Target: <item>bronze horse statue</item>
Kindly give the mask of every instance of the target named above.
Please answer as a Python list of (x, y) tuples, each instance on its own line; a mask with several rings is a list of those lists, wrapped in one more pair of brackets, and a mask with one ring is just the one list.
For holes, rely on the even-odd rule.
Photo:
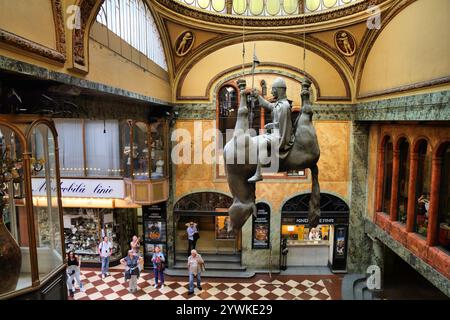
[[(225, 168), (229, 187), (233, 197), (233, 202), (228, 212), (231, 220), (229, 229), (235, 232), (239, 231), (251, 214), (256, 215), (255, 195), (256, 183), (251, 181), (257, 168), (257, 164), (251, 161), (249, 150), (255, 150), (261, 135), (252, 137), (248, 131), (249, 127), (247, 100), (246, 83), (241, 79), (237, 81), (240, 89), (240, 103), (237, 115), (237, 120), (233, 137), (225, 144), (224, 151)], [(302, 108), (292, 128), (292, 137), (293, 143), (286, 156), (279, 159), (278, 172), (285, 172), (289, 170), (303, 170), (309, 167), (312, 177), (312, 186), (308, 217), (310, 228), (318, 225), (320, 214), (320, 188), (318, 178), (319, 171), (317, 164), (320, 157), (320, 150), (315, 129), (312, 123), (313, 111), (310, 101), (310, 81), (306, 78), (302, 83)], [(246, 153), (242, 159), (242, 152)], [(238, 160), (241, 151), (240, 161)]]

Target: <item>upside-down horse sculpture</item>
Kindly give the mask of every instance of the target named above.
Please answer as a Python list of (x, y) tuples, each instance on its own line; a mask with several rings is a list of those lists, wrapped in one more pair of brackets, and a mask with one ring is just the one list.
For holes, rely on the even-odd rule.
[[(261, 149), (275, 146), (275, 158), (272, 150), (270, 161), (278, 161), (277, 172), (285, 172), (291, 170), (303, 170), (309, 167), (312, 177), (312, 186), (308, 217), (310, 228), (318, 225), (320, 214), (320, 190), (318, 178), (318, 168), (317, 163), (320, 156), (320, 151), (315, 129), (312, 122), (313, 112), (310, 100), (310, 90), (311, 82), (307, 79), (302, 80), (302, 106), (301, 111), (293, 124), (291, 120), (291, 105), (286, 96), (286, 84), (283, 78), (276, 78), (272, 86), (272, 92), (275, 102), (270, 103), (258, 94), (256, 90), (245, 90), (246, 83), (244, 79), (237, 80), (240, 91), (240, 102), (234, 134), (224, 147), (224, 156), (226, 173), (229, 187), (233, 197), (233, 202), (228, 212), (231, 220), (229, 228), (235, 232), (239, 231), (251, 214), (256, 214), (255, 196), (256, 182), (262, 180), (261, 167), (263, 163)], [(249, 130), (247, 99), (249, 93), (253, 99), (258, 99), (260, 106), (272, 113), (273, 123), (268, 124), (264, 127), (273, 132), (251, 137)], [(252, 154), (253, 150), (259, 150), (256, 157), (256, 161), (252, 161)]]

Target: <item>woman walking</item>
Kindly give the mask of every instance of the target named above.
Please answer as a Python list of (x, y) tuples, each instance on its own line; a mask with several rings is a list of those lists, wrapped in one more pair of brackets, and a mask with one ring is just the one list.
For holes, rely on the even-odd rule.
[(70, 296), (73, 297), (75, 292), (75, 281), (78, 282), (79, 288), (81, 292), (85, 292), (81, 281), (80, 276), (81, 259), (77, 256), (75, 255), (73, 251), (71, 251), (67, 254), (67, 258), (68, 266), (67, 271), (68, 275), (67, 280), (67, 284), (69, 291)]
[(158, 288), (158, 279), (160, 280), (161, 284), (161, 289), (165, 288), (164, 287), (164, 279), (165, 259), (164, 254), (160, 252), (160, 248), (159, 246), (155, 246), (153, 255), (152, 257), (153, 267), (155, 278), (155, 283), (154, 288)]

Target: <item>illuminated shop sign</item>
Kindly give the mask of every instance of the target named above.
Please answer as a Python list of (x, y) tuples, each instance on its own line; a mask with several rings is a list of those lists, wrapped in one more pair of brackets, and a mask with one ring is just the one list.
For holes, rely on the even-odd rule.
[[(324, 217), (319, 219), (319, 224), (329, 224), (329, 225), (333, 224), (344, 223), (348, 223), (348, 218), (346, 217), (341, 217), (337, 218), (331, 217)], [(309, 220), (308, 218), (296, 218), (295, 221), (296, 224), (308, 224)]]
[[(61, 179), (61, 191), (62, 197), (74, 197), (97, 198), (111, 198), (122, 199), (125, 197), (123, 180), (95, 179)], [(32, 178), (32, 190), (33, 196), (47, 196), (47, 186), (45, 178)], [(52, 191), (56, 193), (56, 186), (54, 186)]]

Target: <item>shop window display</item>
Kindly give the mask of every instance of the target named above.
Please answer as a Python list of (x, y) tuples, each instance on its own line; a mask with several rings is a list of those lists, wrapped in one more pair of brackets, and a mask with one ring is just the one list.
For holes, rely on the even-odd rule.
[(137, 122), (133, 127), (133, 145), (136, 149), (136, 153), (133, 159), (133, 168), (134, 166), (133, 177), (135, 179), (149, 179), (149, 149), (148, 128), (146, 124), (141, 122)]
[(294, 223), (293, 219), (285, 218), (282, 227), (282, 239), (287, 239), (287, 244), (304, 243), (315, 243), (319, 242), (327, 245), (330, 238), (330, 231), (331, 227), (328, 225), (319, 225), (314, 228), (309, 228), (305, 225), (299, 225)]
[(56, 171), (57, 165), (55, 157), (55, 141), (52, 133), (46, 125), (42, 124), (34, 127), (29, 138), (32, 151), (32, 155), (36, 162), (44, 162), (39, 170), (34, 169), (33, 173), (40, 177), (45, 177), (45, 190), (47, 194), (46, 200), (34, 206), (36, 226), (36, 236), (37, 250), (39, 274), (41, 279), (43, 278), (63, 262), (63, 254), (61, 240), (60, 212), (56, 185), (57, 181)]
[(125, 177), (137, 180), (160, 179), (167, 177), (167, 161), (168, 157), (166, 144), (167, 132), (167, 122), (160, 120), (156, 120), (149, 124), (128, 120), (121, 123), (120, 128), (122, 155), (121, 161)]
[(122, 258), (121, 246), (119, 241), (120, 231), (113, 213), (113, 209), (64, 208), (64, 227), (66, 251), (74, 251), (77, 255), (81, 257), (82, 261), (90, 263), (99, 263), (99, 257), (97, 248), (103, 236), (108, 236), (109, 240), (113, 246), (111, 260), (112, 262)]
[(165, 152), (164, 140), (165, 132), (165, 123), (161, 122), (157, 122), (150, 125), (151, 135), (151, 159), (152, 163), (151, 172), (151, 178), (163, 178), (166, 174), (165, 175), (166, 170), (165, 159), (166, 161)]
[[(51, 275), (64, 269), (63, 257), (60, 203), (60, 195), (57, 145), (53, 123), (44, 119), (32, 118), (21, 119), (20, 126), (15, 127), (14, 122), (18, 120), (3, 115), (0, 121), (0, 241), (2, 245), (0, 260), (0, 299), (13, 297), (19, 294), (18, 290), (36, 286), (35, 290), (39, 289), (36, 284), (45, 285)], [(42, 187), (45, 192), (41, 197), (33, 197), (32, 181), (35, 177), (46, 181)], [(30, 157), (24, 157), (25, 152)]]

